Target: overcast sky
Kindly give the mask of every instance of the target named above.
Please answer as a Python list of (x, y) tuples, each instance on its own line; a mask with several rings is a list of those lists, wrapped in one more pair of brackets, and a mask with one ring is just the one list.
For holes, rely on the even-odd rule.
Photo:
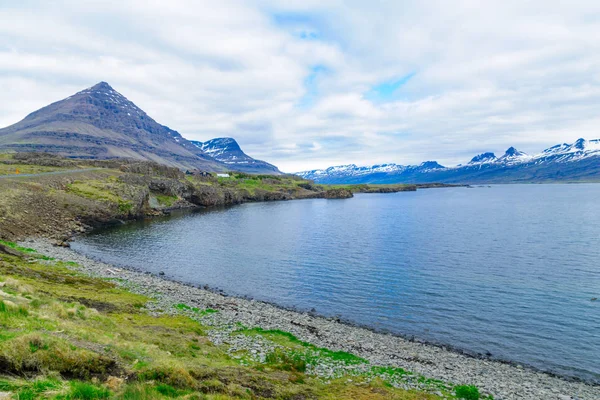
[(447, 165), (466, 162), (474, 155), (489, 150), (500, 154), (510, 145), (533, 154), (553, 144), (600, 137), (600, 2), (575, 0), (431, 1), (366, 1), (288, 0), (284, 1), (108, 0), (1, 0), (0, 5), (0, 127), (15, 123), (32, 111), (104, 80), (159, 122), (180, 132), (185, 138), (203, 141), (214, 137), (233, 136), (250, 155), (273, 163), (288, 172), (352, 163), (364, 165), (387, 162), (412, 164), (431, 159)]

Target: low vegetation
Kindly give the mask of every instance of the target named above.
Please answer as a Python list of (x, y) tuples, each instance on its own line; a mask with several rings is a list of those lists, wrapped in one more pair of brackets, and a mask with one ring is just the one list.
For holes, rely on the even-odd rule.
[[(306, 359), (299, 354), (309, 351), (348, 362), (361, 362), (365, 361), (351, 354), (320, 349), (302, 342), (287, 332), (244, 329), (238, 334), (261, 335), (276, 342), (280, 349), (270, 354), (265, 362), (246, 365), (228, 355), (226, 346), (215, 346), (208, 340), (205, 331), (210, 328), (185, 315), (151, 315), (144, 307), (151, 299), (123, 290), (110, 281), (86, 277), (73, 270), (77, 265), (42, 259), (41, 255), (30, 253), (30, 259), (0, 254), (0, 375), (0, 392), (10, 392), (13, 399), (100, 399), (105, 398), (128, 399), (153, 399), (184, 398), (188, 399), (261, 398), (288, 399), (330, 398), (433, 399), (438, 397), (430, 394), (405, 391), (391, 387), (382, 380), (354, 376), (351, 383), (342, 378), (327, 382), (306, 373)], [(217, 310), (197, 310), (182, 304), (175, 308), (205, 316)]]
[[(230, 171), (229, 177), (219, 177), (215, 174), (198, 172), (187, 174), (177, 169), (154, 163), (128, 160), (73, 160), (45, 154), (17, 153), (0, 157), (0, 176), (3, 170), (14, 172), (0, 179), (0, 239), (18, 239), (30, 236), (46, 236), (63, 240), (78, 232), (124, 220), (159, 215), (174, 208), (224, 206), (257, 201), (270, 201), (315, 198), (335, 199), (352, 197), (354, 192), (391, 192), (415, 190), (415, 185), (347, 185), (335, 186), (319, 185), (292, 175), (254, 175)], [(63, 174), (44, 174), (44, 172), (67, 171)], [(41, 173), (30, 177), (24, 173)], [(21, 174), (16, 174), (17, 168)]]
[[(231, 173), (229, 178), (184, 175), (181, 171), (156, 164), (122, 161), (93, 162), (17, 155), (0, 156), (0, 166), (8, 170), (27, 165), (21, 172), (82, 169), (72, 174), (53, 174), (40, 177), (6, 178), (0, 180), (0, 373), (0, 398), (25, 399), (223, 399), (227, 398), (250, 399), (437, 399), (439, 395), (400, 389), (399, 378), (405, 375), (424, 380), (400, 369), (382, 369), (353, 354), (316, 347), (286, 332), (233, 326), (234, 335), (258, 336), (272, 344), (272, 351), (261, 360), (230, 354), (229, 345), (215, 345), (207, 337), (210, 327), (201, 322), (219, 311), (176, 304), (171, 310), (149, 312), (146, 307), (153, 299), (123, 289), (117, 280), (90, 278), (78, 272), (76, 263), (58, 261), (9, 241), (14, 238), (41, 235), (62, 239), (76, 232), (119, 220), (161, 214), (165, 208), (224, 205), (245, 202), (333, 196), (327, 191), (366, 191), (365, 187), (355, 188), (327, 187), (292, 176), (266, 176)], [(313, 367), (323, 360), (345, 366), (364, 366), (361, 373), (319, 379)], [(447, 397), (480, 395), (478, 391), (434, 383), (428, 386)]]
[(416, 184), (385, 184), (381, 185), (377, 184), (335, 184), (333, 185), (327, 185), (331, 188), (340, 189), (345, 189), (350, 191), (354, 193), (387, 193), (409, 191), (416, 191), (418, 187)]
[[(287, 332), (237, 326), (235, 334), (260, 336), (274, 344), (274, 349), (263, 362), (253, 362), (230, 356), (227, 345), (216, 346), (205, 335), (210, 328), (202, 324), (202, 318), (219, 311), (210, 309), (200, 310), (181, 303), (174, 306), (175, 315), (150, 313), (145, 306), (154, 299), (132, 293), (116, 285), (114, 281), (87, 277), (77, 272), (77, 264), (50, 260), (30, 250), (27, 257), (0, 254), (0, 392), (9, 393), (12, 399), (243, 399), (437, 399), (437, 394), (402, 390), (393, 386), (393, 377), (406, 371), (372, 366), (369, 373), (326, 380), (310, 374), (309, 365), (323, 357), (347, 364), (367, 364), (366, 360), (349, 353), (332, 351), (304, 342)], [(479, 392), (471, 387), (456, 387), (456, 395), (471, 400)], [(6, 241), (13, 249), (28, 250)], [(448, 397), (453, 397), (451, 390), (443, 393)]]

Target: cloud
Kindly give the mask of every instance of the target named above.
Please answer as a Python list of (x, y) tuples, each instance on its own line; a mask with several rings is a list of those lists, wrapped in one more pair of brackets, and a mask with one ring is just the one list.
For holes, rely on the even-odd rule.
[(54, 2), (9, 0), (0, 4), (0, 127), (14, 123), (36, 109), (103, 80), (108, 82), (156, 119), (192, 139), (203, 140), (223, 136), (234, 136), (248, 153), (292, 171), (346, 163), (369, 164), (388, 162), (413, 163), (434, 159), (449, 165), (466, 161), (481, 151), (501, 152), (511, 145), (532, 153), (556, 143), (584, 137), (599, 137), (597, 107), (600, 101), (600, 43), (595, 39), (599, 33), (600, 3), (578, 0), (567, 3), (556, 0), (523, 2), (514, 0), (493, 3), (470, 0), (417, 2), (413, 1), (386, 2), (293, 0), (219, 1), (174, 0), (169, 2), (133, 0), (90, 1), (60, 0)]

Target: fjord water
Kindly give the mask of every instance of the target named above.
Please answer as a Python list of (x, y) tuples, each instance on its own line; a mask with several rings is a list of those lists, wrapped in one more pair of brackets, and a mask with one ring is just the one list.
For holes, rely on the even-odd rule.
[(345, 200), (312, 200), (247, 204), (236, 207), (184, 214), (157, 220), (134, 223), (82, 237), (73, 243), (73, 249), (108, 262), (164, 274), (174, 280), (220, 288), (229, 294), (245, 296), (333, 316), (338, 315), (356, 323), (480, 353), (490, 352), (495, 358), (510, 360), (569, 376), (600, 382), (600, 301), (590, 301), (600, 295), (600, 184), (557, 185), (503, 185), (490, 187), (431, 189), (392, 194), (360, 194)]

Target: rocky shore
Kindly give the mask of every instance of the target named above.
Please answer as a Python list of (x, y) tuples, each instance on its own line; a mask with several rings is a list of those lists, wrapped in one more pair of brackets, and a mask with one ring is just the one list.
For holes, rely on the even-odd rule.
[[(372, 374), (373, 366), (380, 366), (378, 375), (383, 376), (395, 386), (409, 389), (413, 388), (442, 395), (437, 388), (448, 387), (458, 384), (475, 385), (486, 395), (492, 395), (494, 399), (572, 399), (587, 400), (600, 399), (600, 387), (564, 379), (517, 365), (472, 357), (432, 345), (410, 341), (402, 338), (348, 325), (336, 320), (283, 309), (263, 302), (230, 297), (204, 289), (193, 287), (140, 272), (120, 268), (92, 260), (75, 252), (69, 248), (57, 247), (47, 240), (34, 239), (21, 244), (58, 260), (77, 262), (77, 271), (92, 276), (110, 279), (134, 292), (152, 297), (157, 300), (147, 306), (151, 313), (187, 313), (213, 328), (208, 335), (214, 344), (228, 343), (233, 358), (238, 350), (246, 350), (257, 362), (262, 360), (278, 345), (259, 336), (235, 335), (235, 331), (241, 327), (290, 332), (299, 339), (321, 348), (347, 352), (369, 362), (343, 363), (328, 359), (319, 359), (310, 365), (307, 372), (328, 379), (345, 376)], [(194, 313), (193, 308), (216, 311), (202, 314)], [(397, 373), (404, 370), (411, 373)]]

